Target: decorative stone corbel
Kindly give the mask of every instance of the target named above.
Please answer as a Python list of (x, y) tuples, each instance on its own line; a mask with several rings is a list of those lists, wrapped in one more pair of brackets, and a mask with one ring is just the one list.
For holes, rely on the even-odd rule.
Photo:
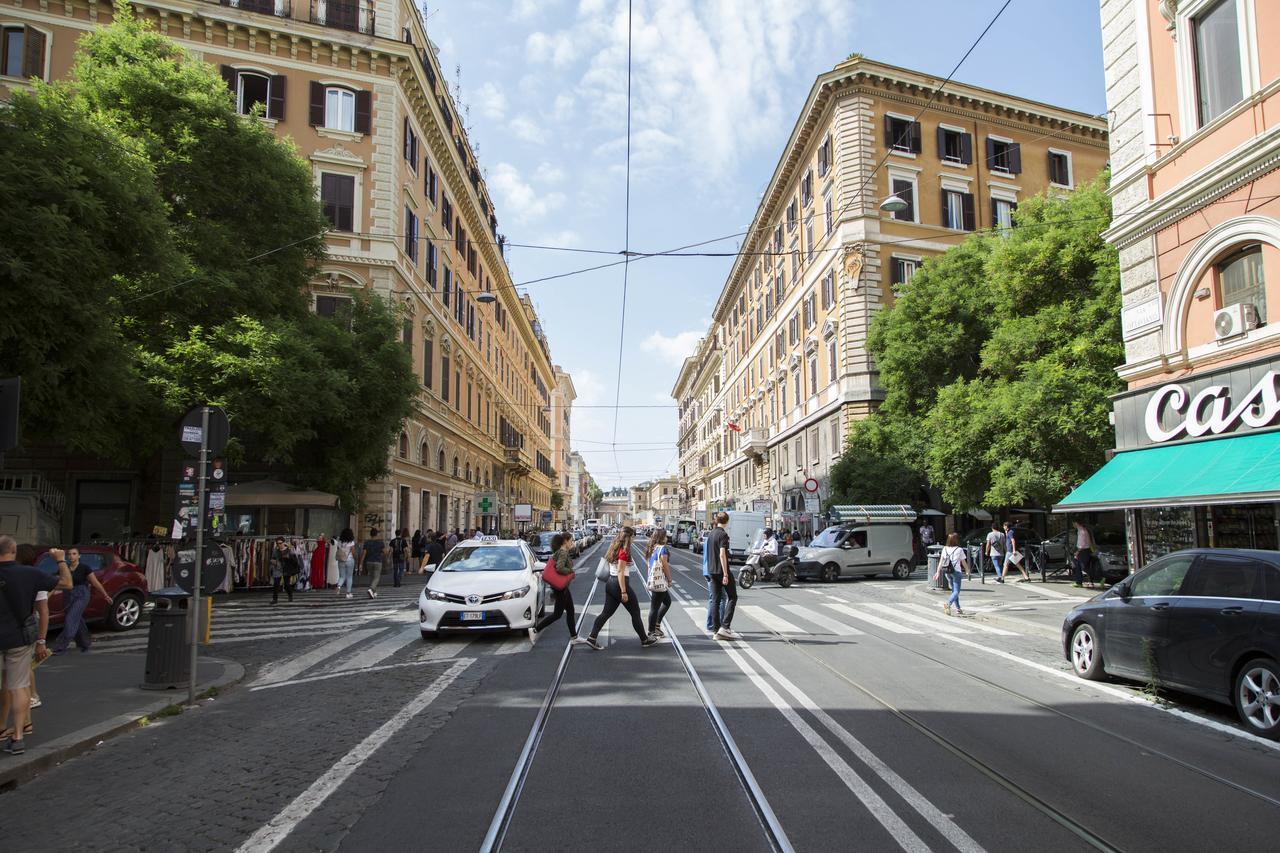
[(1160, 0), (1158, 7), (1160, 13), (1165, 19), (1167, 23), (1167, 30), (1171, 32), (1171, 37), (1176, 40), (1176, 22), (1178, 7), (1178, 0)]

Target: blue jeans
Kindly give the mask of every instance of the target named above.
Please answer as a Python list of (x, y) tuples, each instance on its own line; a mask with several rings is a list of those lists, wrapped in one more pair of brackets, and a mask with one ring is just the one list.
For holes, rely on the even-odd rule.
[(352, 589), (355, 561), (353, 557), (338, 563), (339, 576), (338, 585), (338, 591), (341, 592), (345, 585), (345, 592), (350, 593)]
[[(714, 630), (717, 623), (723, 623), (725, 612), (727, 605), (727, 598), (721, 599), (718, 614), (715, 612), (715, 593), (716, 585), (712, 583), (709, 575), (704, 575), (708, 589), (706, 629), (709, 631)], [(720, 619), (714, 618), (718, 615)]]
[(66, 650), (73, 638), (80, 648), (87, 651), (91, 643), (90, 633), (83, 616), (91, 598), (91, 587), (86, 584), (74, 587), (64, 594), (64, 622), (61, 634), (54, 644), (53, 651), (62, 652)]
[(1005, 570), (1005, 555), (997, 552), (993, 552), (989, 555), (995, 571), (997, 578), (1003, 578)]
[(399, 587), (406, 572), (407, 567), (407, 563), (403, 562), (393, 562), (393, 586)]
[(951, 586), (951, 594), (948, 600), (949, 604), (959, 609), (959, 599), (961, 588), (961, 583), (962, 573), (956, 569), (948, 573), (947, 576)]

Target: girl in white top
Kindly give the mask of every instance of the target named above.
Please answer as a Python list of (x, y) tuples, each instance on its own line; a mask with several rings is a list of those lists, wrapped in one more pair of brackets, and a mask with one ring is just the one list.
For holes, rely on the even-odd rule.
[(641, 618), (639, 606), (628, 576), (631, 548), (635, 533), (633, 528), (625, 526), (616, 535), (607, 552), (606, 560), (609, 565), (609, 579), (606, 585), (606, 600), (601, 612), (594, 624), (586, 643), (596, 650), (603, 649), (597, 639), (599, 632), (620, 606), (625, 607), (630, 615), (633, 628), (644, 647), (656, 644), (657, 639), (646, 634)]
[(966, 578), (970, 575), (966, 551), (959, 544), (958, 534), (950, 533), (939, 559), (938, 567), (934, 577), (935, 582), (945, 575), (951, 586), (951, 596), (943, 606), (945, 614), (951, 615), (953, 605), (957, 615), (964, 615), (959, 602), (961, 583), (961, 570)]
[(352, 598), (352, 588), (355, 563), (355, 548), (354, 533), (348, 528), (342, 531), (334, 545), (334, 551), (338, 569), (338, 582), (336, 592), (339, 597)]
[(668, 560), (667, 531), (658, 527), (650, 537), (646, 554), (649, 571), (648, 589), (651, 595), (651, 604), (648, 622), (649, 636), (660, 638), (665, 636), (661, 623), (671, 605), (670, 589), (672, 584), (672, 578)]

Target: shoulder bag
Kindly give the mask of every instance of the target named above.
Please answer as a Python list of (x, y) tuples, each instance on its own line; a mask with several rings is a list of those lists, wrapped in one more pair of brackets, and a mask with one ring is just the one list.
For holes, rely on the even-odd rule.
[(554, 589), (558, 591), (565, 589), (567, 587), (573, 576), (572, 574), (562, 574), (555, 569), (555, 563), (554, 559), (548, 559), (546, 562), (542, 571), (542, 577), (545, 582)]
[(596, 573), (597, 580), (607, 582), (610, 577), (610, 568), (608, 563), (602, 558), (599, 561)]
[(0, 598), (3, 598), (14, 620), (14, 624), (20, 631), (22, 642), (17, 648), (34, 645), (38, 639), (38, 630), (39, 623), (37, 614), (33, 611), (25, 620), (20, 619), (16, 610), (4, 589), (6, 585), (0, 580)]

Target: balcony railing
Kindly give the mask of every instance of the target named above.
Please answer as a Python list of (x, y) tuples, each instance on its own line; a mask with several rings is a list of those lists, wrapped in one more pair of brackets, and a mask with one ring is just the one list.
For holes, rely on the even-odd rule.
[(764, 455), (767, 449), (769, 431), (765, 428), (752, 428), (746, 432), (742, 445), (742, 449), (747, 455), (759, 457)]
[(354, 0), (311, 0), (310, 21), (323, 26), (371, 35), (375, 29), (375, 11), (371, 3)]
[(291, 15), (292, 0), (217, 0), (221, 5), (246, 11), (280, 17), (287, 17)]
[(522, 448), (516, 447), (504, 447), (504, 460), (506, 467), (514, 471), (528, 471), (530, 467), (528, 454)]

